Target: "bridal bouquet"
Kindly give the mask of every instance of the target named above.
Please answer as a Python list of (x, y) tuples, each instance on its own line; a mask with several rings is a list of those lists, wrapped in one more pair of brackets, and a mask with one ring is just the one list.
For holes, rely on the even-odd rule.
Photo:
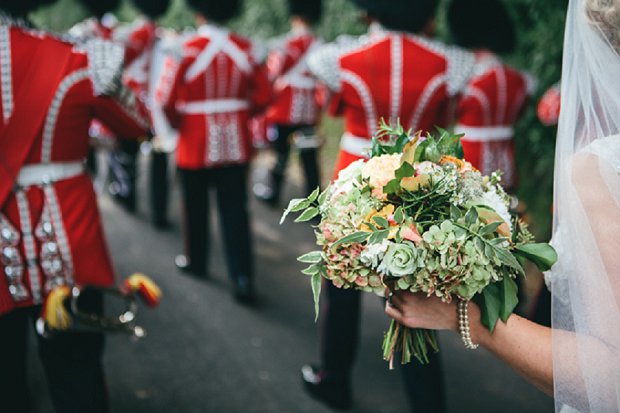
[[(321, 216), (315, 234), (320, 249), (301, 256), (297, 260), (310, 265), (301, 272), (311, 277), (317, 318), (322, 278), (341, 288), (351, 288), (383, 295), (386, 289), (392, 292), (403, 290), (437, 296), (447, 303), (453, 300), (475, 300), (481, 308), (483, 324), (492, 332), (498, 319), (506, 321), (518, 303), (516, 277), (525, 275), (522, 261), (527, 258), (543, 270), (548, 270), (556, 260), (555, 251), (547, 244), (535, 244), (525, 224), (511, 217), (509, 210), (510, 200), (500, 185), (500, 173), (485, 177), (464, 159), (459, 137), (439, 128), (439, 136), (411, 134), (400, 127), (392, 128), (382, 122), (378, 134), (373, 140), (370, 159), (356, 161), (340, 172), (337, 179), (324, 191), (315, 190), (308, 198), (292, 200), (282, 216), (282, 221), (292, 212), (301, 213), (294, 222), (306, 222)], [(437, 351), (436, 337), (434, 331), (406, 328), (393, 321), (383, 341), (384, 357), (392, 367), (395, 353), (401, 352), (403, 364), (410, 362), (412, 355), (423, 363), (428, 362), (428, 346)]]

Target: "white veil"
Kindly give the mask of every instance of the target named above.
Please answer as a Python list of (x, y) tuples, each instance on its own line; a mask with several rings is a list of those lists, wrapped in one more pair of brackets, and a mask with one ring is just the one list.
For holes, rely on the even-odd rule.
[(620, 412), (620, 134), (620, 0), (570, 0), (567, 20), (562, 80), (562, 97), (556, 154), (553, 243), (559, 254), (559, 260), (547, 277), (553, 296), (552, 322), (553, 328), (553, 352), (556, 411)]

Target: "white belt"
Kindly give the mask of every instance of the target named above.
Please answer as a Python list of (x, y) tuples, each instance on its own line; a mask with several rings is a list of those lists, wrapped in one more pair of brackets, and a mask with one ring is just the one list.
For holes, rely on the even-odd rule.
[(483, 142), (506, 141), (512, 139), (514, 136), (514, 129), (511, 127), (500, 126), (492, 127), (473, 127), (461, 125), (457, 125), (455, 128), (455, 133), (460, 134), (464, 134), (463, 141), (476, 142)]
[(246, 100), (238, 99), (209, 99), (211, 100), (189, 102), (180, 104), (177, 109), (180, 113), (187, 114), (211, 114), (235, 112), (246, 110), (250, 107)]
[(353, 155), (366, 158), (370, 157), (370, 152), (372, 147), (372, 143), (371, 139), (355, 136), (347, 132), (343, 134), (341, 139), (340, 146), (341, 150), (345, 151)]
[(21, 168), (17, 177), (16, 184), (21, 187), (27, 187), (35, 185), (41, 185), (61, 181), (81, 175), (85, 172), (85, 167), (83, 162), (77, 162), (56, 163), (42, 164), (37, 164), (27, 165)]
[(276, 86), (278, 89), (282, 89), (287, 86), (290, 86), (294, 88), (306, 90), (312, 90), (316, 88), (317, 84), (316, 80), (313, 78), (305, 76), (285, 76), (280, 79), (276, 82)]

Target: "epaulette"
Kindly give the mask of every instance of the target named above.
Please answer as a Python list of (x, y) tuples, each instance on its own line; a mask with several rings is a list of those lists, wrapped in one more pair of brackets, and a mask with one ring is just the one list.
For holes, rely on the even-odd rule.
[(369, 42), (369, 37), (365, 35), (361, 36), (350, 36), (344, 35), (338, 37), (334, 42), (326, 44), (320, 47), (308, 56), (307, 63), (310, 71), (330, 89), (337, 92), (341, 90), (340, 67), (340, 60), (341, 56), (362, 46)]
[(94, 90), (95, 95), (109, 95), (114, 93), (118, 87), (121, 78), (124, 62), (124, 48), (115, 43), (99, 39), (94, 39), (84, 43), (83, 48), (87, 54), (89, 71)]

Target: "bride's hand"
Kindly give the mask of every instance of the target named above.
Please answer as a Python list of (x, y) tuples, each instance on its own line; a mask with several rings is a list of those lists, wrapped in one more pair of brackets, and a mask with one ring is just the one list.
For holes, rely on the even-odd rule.
[(446, 304), (436, 297), (427, 297), (423, 294), (415, 294), (404, 291), (400, 291), (393, 294), (386, 304), (385, 311), (387, 315), (403, 325), (412, 328), (420, 328), (438, 330), (451, 330), (456, 331), (458, 328), (458, 324), (456, 303)]

